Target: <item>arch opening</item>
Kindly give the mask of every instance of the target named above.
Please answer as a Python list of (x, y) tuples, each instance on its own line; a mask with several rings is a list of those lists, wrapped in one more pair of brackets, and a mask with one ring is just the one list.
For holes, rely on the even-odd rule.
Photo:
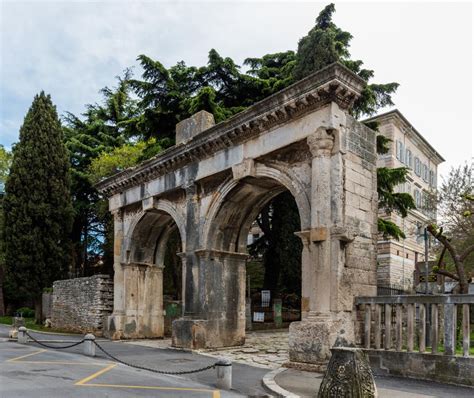
[[(245, 282), (241, 287), (240, 296), (245, 295), (242, 300), (247, 303), (246, 314), (247, 329), (256, 312), (263, 314), (264, 327), (273, 322), (278, 327), (288, 327), (290, 322), (301, 320), (302, 270), (302, 257), (303, 245), (300, 238), (294, 234), (302, 230), (302, 224), (300, 207), (291, 191), (280, 182), (268, 177), (246, 177), (238, 182), (223, 199), (209, 231), (208, 240), (209, 249), (226, 252), (244, 253), (248, 254), (244, 268), (246, 273)], [(268, 303), (262, 299), (262, 291), (270, 291), (270, 299)], [(261, 323), (252, 323), (252, 328), (259, 328)]]
[(182, 271), (181, 260), (178, 254), (184, 250), (178, 225), (172, 216), (166, 212), (161, 210), (146, 211), (131, 228), (132, 230), (128, 240), (126, 260), (123, 266), (124, 278), (124, 303), (125, 323), (123, 329), (123, 337), (140, 338), (171, 336), (171, 322), (182, 314)]

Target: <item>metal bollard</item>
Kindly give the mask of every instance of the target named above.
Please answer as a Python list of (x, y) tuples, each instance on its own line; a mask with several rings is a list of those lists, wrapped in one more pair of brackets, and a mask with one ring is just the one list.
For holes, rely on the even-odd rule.
[(28, 338), (26, 333), (27, 331), (26, 327), (22, 326), (18, 329), (18, 335), (17, 342), (21, 344), (27, 344), (27, 342)]
[(232, 363), (229, 359), (225, 358), (219, 358), (216, 363), (217, 375), (217, 382), (216, 384), (217, 388), (225, 390), (232, 390)]
[(88, 356), (95, 357), (95, 349), (96, 347), (94, 341), (95, 343), (95, 336), (92, 334), (87, 334), (84, 338), (84, 342), (83, 351), (84, 355)]

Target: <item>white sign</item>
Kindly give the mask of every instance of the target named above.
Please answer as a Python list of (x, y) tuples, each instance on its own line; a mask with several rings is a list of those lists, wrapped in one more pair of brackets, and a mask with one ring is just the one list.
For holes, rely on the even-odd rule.
[(262, 307), (269, 307), (270, 303), (270, 297), (271, 293), (270, 290), (262, 290), (261, 293), (262, 303)]
[(254, 312), (253, 315), (253, 322), (264, 322), (264, 317), (265, 313), (263, 312)]

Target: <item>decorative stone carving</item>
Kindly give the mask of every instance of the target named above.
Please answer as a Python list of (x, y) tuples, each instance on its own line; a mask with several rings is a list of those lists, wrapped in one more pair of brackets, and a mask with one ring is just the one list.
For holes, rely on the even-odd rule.
[(313, 157), (317, 157), (330, 156), (334, 147), (335, 138), (334, 133), (332, 129), (328, 129), (324, 127), (319, 127), (313, 135), (307, 137), (307, 141), (310, 151)]
[(332, 355), (318, 393), (318, 398), (368, 398), (377, 397), (377, 392), (374, 380), (367, 355), (361, 349), (345, 347), (335, 347), (331, 349)]

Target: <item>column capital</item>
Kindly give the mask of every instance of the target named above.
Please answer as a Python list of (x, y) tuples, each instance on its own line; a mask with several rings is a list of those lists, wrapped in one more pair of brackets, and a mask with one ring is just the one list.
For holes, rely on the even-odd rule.
[(315, 157), (329, 157), (334, 149), (335, 142), (335, 138), (334, 129), (323, 127), (319, 127), (313, 134), (307, 137), (307, 143), (309, 147), (311, 154)]

